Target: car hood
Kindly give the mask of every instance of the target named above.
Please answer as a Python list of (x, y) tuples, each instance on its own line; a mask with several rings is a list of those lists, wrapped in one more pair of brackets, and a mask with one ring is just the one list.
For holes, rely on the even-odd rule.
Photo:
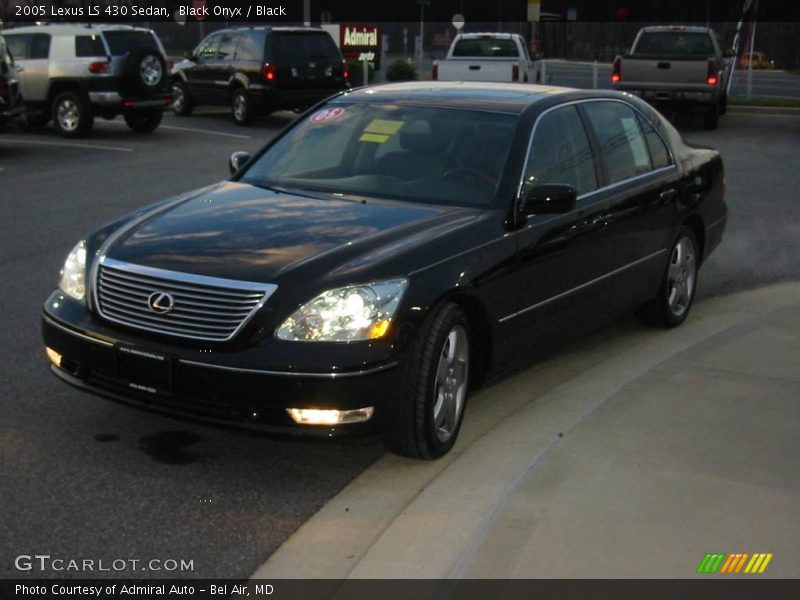
[(368, 201), (320, 198), (277, 192), (242, 183), (225, 182), (201, 191), (185, 200), (163, 205), (144, 219), (124, 227), (105, 251), (106, 255), (117, 260), (162, 269), (245, 281), (276, 282), (283, 277), (301, 275), (315, 277), (341, 271), (348, 265), (357, 265), (362, 270), (409, 250), (475, 219), (480, 212), (473, 209), (367, 199)]

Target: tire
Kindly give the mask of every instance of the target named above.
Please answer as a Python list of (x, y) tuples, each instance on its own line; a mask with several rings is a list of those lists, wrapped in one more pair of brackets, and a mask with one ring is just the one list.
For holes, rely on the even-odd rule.
[(441, 305), (427, 318), (417, 335), (411, 349), (402, 388), (387, 433), (387, 445), (392, 452), (407, 457), (422, 459), (435, 459), (447, 453), (455, 444), (463, 419), (469, 385), (469, 361), (470, 347), (469, 330), (466, 315), (458, 305), (449, 302)]
[(193, 102), (187, 86), (183, 81), (178, 80), (178, 81), (173, 82), (172, 88), (173, 96), (172, 109), (175, 115), (180, 116), (191, 116), (193, 109)]
[(166, 68), (166, 63), (158, 48), (143, 46), (133, 50), (128, 53), (123, 70), (123, 81), (122, 86), (124, 95), (139, 95), (150, 96), (164, 89), (169, 75)]
[(87, 134), (93, 127), (94, 118), (82, 95), (74, 91), (66, 91), (57, 96), (53, 104), (52, 117), (55, 127), (59, 134), (65, 137), (79, 137)]
[(231, 95), (231, 113), (236, 124), (243, 126), (250, 125), (255, 121), (257, 116), (254, 104), (250, 95), (244, 88), (239, 87), (235, 89)]
[(140, 133), (149, 133), (156, 129), (161, 123), (163, 116), (163, 111), (159, 109), (157, 110), (137, 110), (124, 113), (125, 123), (134, 131)]
[(725, 115), (727, 112), (727, 105), (728, 99), (727, 94), (723, 94), (720, 100), (719, 104), (719, 108), (718, 112), (720, 116)]
[(718, 128), (719, 114), (719, 107), (717, 103), (714, 103), (708, 110), (704, 116), (704, 126), (706, 130), (715, 130)]
[(682, 226), (670, 250), (670, 256), (656, 297), (636, 311), (637, 317), (645, 324), (670, 328), (680, 325), (687, 318), (692, 305), (697, 285), (699, 264), (699, 247), (694, 233), (687, 227)]

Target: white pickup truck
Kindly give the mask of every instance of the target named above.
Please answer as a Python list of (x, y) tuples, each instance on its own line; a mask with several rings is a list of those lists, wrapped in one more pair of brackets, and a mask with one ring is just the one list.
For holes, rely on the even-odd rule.
[(470, 33), (457, 35), (451, 45), (445, 59), (433, 62), (432, 79), (444, 81), (525, 82), (534, 82), (536, 78), (534, 65), (529, 56), (524, 38), (520, 34), (500, 33)]

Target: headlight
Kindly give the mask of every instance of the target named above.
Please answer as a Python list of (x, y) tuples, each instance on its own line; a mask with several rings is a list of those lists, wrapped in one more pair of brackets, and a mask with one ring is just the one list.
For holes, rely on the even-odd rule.
[(285, 321), (275, 333), (280, 340), (294, 341), (326, 341), (348, 342), (383, 338), (386, 334), (408, 283), (406, 279), (394, 279), (362, 285), (350, 286), (326, 291), (302, 306)]
[(69, 254), (60, 273), (59, 288), (68, 296), (80, 301), (84, 301), (85, 292), (86, 245), (85, 241), (81, 241), (72, 250)]

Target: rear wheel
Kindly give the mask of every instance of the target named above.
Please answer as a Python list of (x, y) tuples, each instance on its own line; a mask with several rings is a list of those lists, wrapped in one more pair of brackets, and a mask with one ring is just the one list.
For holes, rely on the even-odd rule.
[(388, 447), (395, 453), (413, 458), (434, 459), (446, 454), (454, 445), (461, 427), (468, 391), (470, 346), (469, 333), (466, 315), (458, 305), (446, 302), (428, 317), (418, 333), (410, 354), (404, 385), (387, 436)]
[(161, 122), (163, 117), (163, 110), (137, 110), (124, 113), (124, 118), (128, 126), (134, 131), (141, 133), (147, 133), (151, 132), (157, 128)]
[(719, 114), (719, 107), (717, 103), (713, 103), (704, 116), (704, 123), (705, 129), (710, 130), (715, 130), (718, 128)]
[(190, 116), (193, 109), (193, 103), (188, 88), (184, 82), (180, 81), (173, 82), (172, 90), (173, 96), (172, 108), (174, 113), (178, 116)]
[(687, 318), (693, 302), (697, 283), (699, 262), (698, 245), (694, 233), (688, 227), (682, 227), (671, 249), (670, 258), (661, 283), (657, 296), (638, 310), (636, 314), (644, 322), (651, 325), (674, 327), (680, 324)]
[(243, 126), (252, 124), (256, 118), (256, 111), (250, 94), (243, 88), (238, 88), (231, 94), (231, 109), (234, 120), (237, 124)]
[(52, 116), (56, 130), (64, 137), (79, 137), (87, 134), (92, 128), (94, 118), (87, 104), (79, 93), (72, 91), (68, 91), (61, 94), (54, 100)]
[(720, 100), (719, 105), (719, 115), (725, 115), (727, 111), (727, 105), (728, 99), (727, 94), (723, 94)]

